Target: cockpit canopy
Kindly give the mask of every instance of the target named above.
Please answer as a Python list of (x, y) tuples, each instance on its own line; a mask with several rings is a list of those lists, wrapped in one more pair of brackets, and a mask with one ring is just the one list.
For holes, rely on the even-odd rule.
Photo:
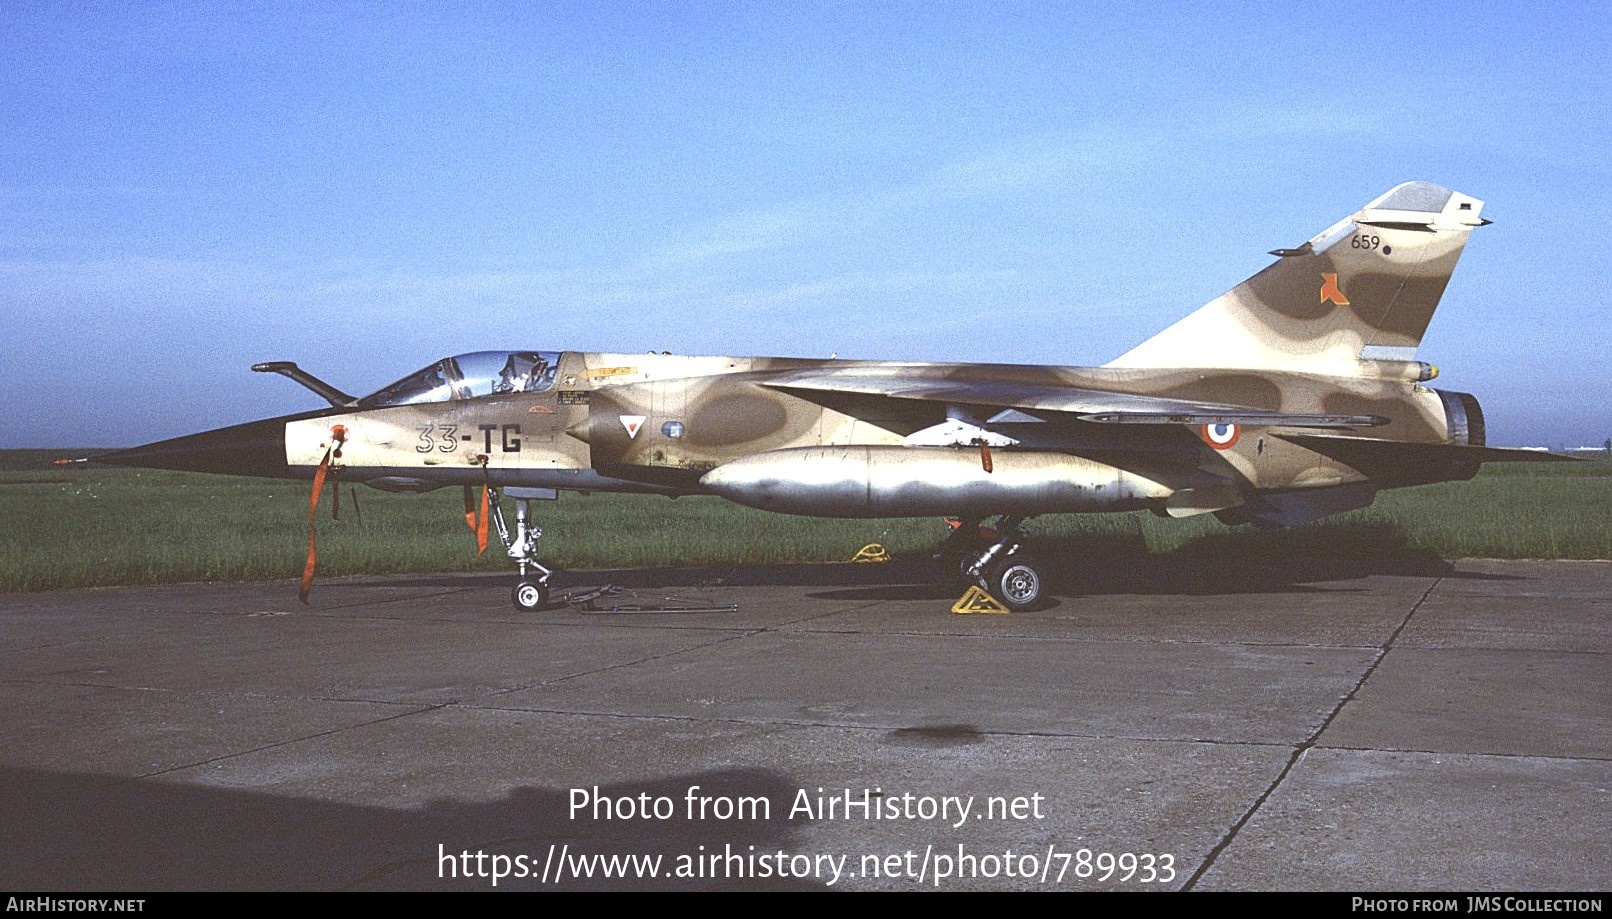
[(545, 391), (555, 383), (560, 356), (558, 352), (530, 351), (484, 351), (458, 355), (440, 360), (358, 400), (358, 407), (371, 408), (466, 399), (498, 394)]

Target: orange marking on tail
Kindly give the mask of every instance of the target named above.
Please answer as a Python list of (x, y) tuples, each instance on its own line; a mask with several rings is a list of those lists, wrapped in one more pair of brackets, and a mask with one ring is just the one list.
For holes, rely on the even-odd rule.
[(1349, 301), (1344, 295), (1338, 285), (1337, 274), (1333, 273), (1322, 273), (1323, 283), (1320, 290), (1320, 301), (1325, 302), (1329, 300), (1338, 306), (1349, 306)]

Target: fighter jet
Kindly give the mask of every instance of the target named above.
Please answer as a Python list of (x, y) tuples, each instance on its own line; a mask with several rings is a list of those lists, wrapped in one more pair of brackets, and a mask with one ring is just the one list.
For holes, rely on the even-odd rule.
[[(941, 516), (955, 519), (938, 557), (947, 576), (982, 588), (1015, 611), (1041, 603), (1047, 567), (1026, 549), (1023, 522), (1035, 515), (1145, 510), (1173, 518), (1212, 513), (1227, 525), (1288, 526), (1369, 505), (1381, 489), (1472, 478), (1484, 461), (1540, 461), (1540, 453), (1487, 447), (1482, 410), (1474, 396), (1425, 386), (1439, 372), (1415, 354), (1472, 230), (1485, 224), (1483, 202), (1434, 184), (1402, 183), (1301, 245), (1273, 250), (1271, 265), (1101, 368), (528, 350), (478, 352), (445, 358), (357, 399), (285, 361), (252, 368), (286, 375), (327, 400), (330, 407), (158, 442), (101, 457), (106, 463), (315, 480), (314, 500), (327, 473), (389, 491), (416, 492), (461, 485), (473, 527), (491, 516), (520, 572), (513, 601), (524, 610), (547, 604), (551, 571), (540, 563), (530, 502), (571, 491), (714, 495), (754, 508), (799, 515), (854, 518)], [(518, 503), (512, 534), (496, 504), (499, 492)], [(312, 535), (303, 596), (312, 573)]]

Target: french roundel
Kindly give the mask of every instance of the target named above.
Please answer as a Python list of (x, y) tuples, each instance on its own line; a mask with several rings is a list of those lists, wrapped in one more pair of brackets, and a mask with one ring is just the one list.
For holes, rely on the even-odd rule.
[(1206, 424), (1201, 426), (1200, 433), (1203, 440), (1216, 449), (1228, 449), (1236, 443), (1240, 436), (1240, 427), (1236, 424)]

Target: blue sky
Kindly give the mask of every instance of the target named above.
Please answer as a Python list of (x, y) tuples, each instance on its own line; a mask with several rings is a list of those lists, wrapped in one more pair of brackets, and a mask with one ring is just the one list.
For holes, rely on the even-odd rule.
[(1432, 180), (1483, 199), (1494, 225), (1476, 232), (1419, 355), (1445, 369), (1438, 385), (1479, 395), (1496, 444), (1579, 445), (1612, 436), (1607, 224), (1612, 221), (1612, 14), (1601, 4), (1194, 5), (905, 3), (127, 4), (6, 2), (0, 9), (0, 349), (7, 375), (0, 446), (124, 446), (323, 404), (285, 379), (249, 372), (253, 361), (292, 360), (349, 392), (368, 392), (444, 354), (501, 347), (1101, 365), (1267, 264), (1269, 248), (1296, 245), (1402, 180)]

